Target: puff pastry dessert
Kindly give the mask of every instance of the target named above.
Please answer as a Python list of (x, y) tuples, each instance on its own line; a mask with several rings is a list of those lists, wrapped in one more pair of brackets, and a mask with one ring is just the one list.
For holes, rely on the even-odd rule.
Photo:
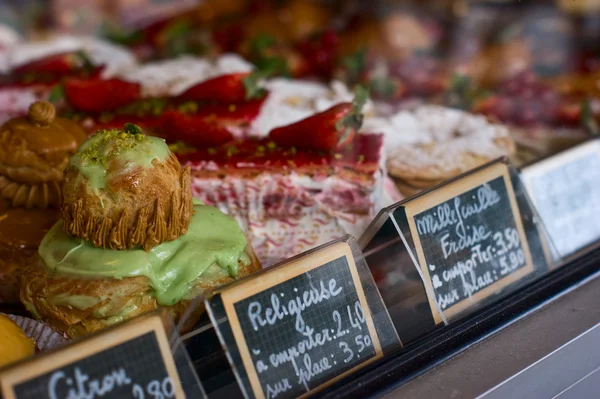
[(61, 184), (64, 171), (70, 156), (74, 154), (78, 147), (85, 139), (86, 135), (82, 128), (70, 120), (56, 117), (54, 106), (48, 102), (38, 101), (30, 106), (28, 116), (11, 119), (0, 127), (0, 198), (9, 201), (13, 207), (38, 208), (57, 207), (61, 201)]
[(192, 213), (192, 194), (190, 186), (190, 167), (184, 170), (175, 156), (164, 143), (162, 139), (145, 136), (137, 126), (127, 123), (125, 132), (110, 130), (98, 133), (89, 139), (71, 159), (66, 169), (63, 187), (64, 200), (62, 211), (65, 231), (73, 236), (89, 240), (97, 247), (116, 249), (130, 249), (140, 246), (147, 251), (164, 241), (171, 241), (186, 233)]
[(36, 252), (39, 244), (44, 235), (59, 218), (58, 208), (61, 198), (61, 184), (63, 177), (63, 171), (71, 155), (75, 153), (78, 147), (86, 138), (84, 131), (76, 124), (68, 120), (55, 117), (55, 109), (50, 103), (36, 102), (30, 106), (28, 116), (9, 120), (0, 127), (0, 303), (19, 303), (19, 282), (22, 268)]
[[(56, 223), (43, 239), (37, 255), (26, 269), (27, 277), (21, 281), (21, 300), (33, 315), (73, 337), (79, 336), (163, 306), (177, 322), (189, 306), (191, 299), (217, 287), (258, 270), (261, 266), (238, 223), (215, 208), (192, 202), (188, 168), (183, 170), (163, 140), (143, 135), (137, 127), (128, 125), (125, 131), (100, 131), (83, 144), (69, 163), (63, 188), (64, 202), (62, 213), (65, 218)], [(199, 309), (185, 319), (188, 325), (193, 325), (203, 311)]]

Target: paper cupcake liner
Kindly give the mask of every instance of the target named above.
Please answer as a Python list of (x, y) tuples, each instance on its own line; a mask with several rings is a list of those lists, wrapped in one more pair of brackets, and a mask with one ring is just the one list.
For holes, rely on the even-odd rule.
[(38, 349), (42, 352), (47, 351), (56, 347), (64, 344), (69, 341), (66, 335), (57, 332), (50, 327), (42, 323), (32, 319), (20, 316), (12, 315), (6, 315), (12, 320), (21, 328), (28, 337), (34, 340)]

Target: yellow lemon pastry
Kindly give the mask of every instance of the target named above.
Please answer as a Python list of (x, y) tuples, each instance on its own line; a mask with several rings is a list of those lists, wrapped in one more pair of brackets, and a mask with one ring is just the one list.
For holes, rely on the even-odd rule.
[(27, 337), (20, 327), (16, 324), (8, 317), (0, 313), (0, 367), (4, 366), (8, 364), (29, 356), (35, 353), (35, 345), (34, 341)]

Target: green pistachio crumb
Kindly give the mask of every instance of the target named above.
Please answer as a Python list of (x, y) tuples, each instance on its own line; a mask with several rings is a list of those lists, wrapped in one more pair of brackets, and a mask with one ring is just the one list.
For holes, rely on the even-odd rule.
[[(141, 128), (133, 124), (126, 123), (124, 132), (116, 129), (104, 130), (99, 131), (94, 135), (98, 139), (90, 145), (80, 154), (84, 162), (97, 163), (107, 166), (121, 151), (133, 149), (140, 142), (144, 141), (147, 137), (141, 132)], [(107, 142), (112, 145), (106, 147)]]

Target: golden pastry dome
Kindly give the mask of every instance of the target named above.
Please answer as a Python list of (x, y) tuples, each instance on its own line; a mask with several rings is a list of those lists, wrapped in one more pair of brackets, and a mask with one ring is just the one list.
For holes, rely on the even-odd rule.
[(32, 104), (26, 117), (13, 118), (0, 126), (0, 199), (8, 200), (13, 207), (40, 208), (59, 206), (61, 199), (60, 185), (63, 177), (63, 171), (67, 164), (70, 156), (74, 154), (79, 146), (86, 138), (84, 130), (72, 121), (57, 117), (54, 106), (47, 102), (39, 101)]
[(63, 198), (62, 213), (65, 229), (68, 234), (88, 240), (98, 247), (114, 249), (127, 249), (142, 247), (147, 251), (163, 242), (175, 240), (187, 231), (193, 211), (190, 168), (183, 169), (176, 157), (162, 139), (144, 135), (140, 128), (132, 124), (126, 124), (123, 131), (114, 129), (99, 131), (87, 140), (70, 160), (65, 172), (65, 178), (62, 190)]
[(8, 364), (29, 356), (35, 353), (35, 343), (29, 338), (25, 334), (18, 325), (13, 322), (10, 318), (0, 313), (0, 367), (4, 366)]

